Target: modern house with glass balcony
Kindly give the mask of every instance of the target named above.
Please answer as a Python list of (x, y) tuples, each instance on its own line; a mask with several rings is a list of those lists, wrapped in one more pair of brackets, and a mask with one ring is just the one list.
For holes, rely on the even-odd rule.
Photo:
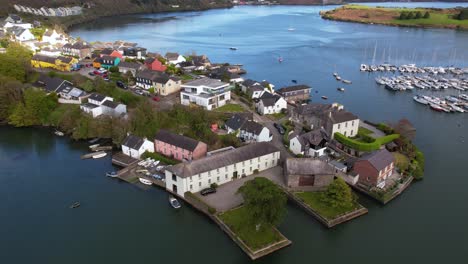
[(186, 105), (195, 104), (201, 106), (207, 110), (211, 110), (222, 106), (229, 102), (231, 98), (231, 94), (230, 93), (231, 87), (229, 83), (225, 83), (219, 80), (205, 77), (205, 78), (198, 79), (181, 85), (181, 104)]

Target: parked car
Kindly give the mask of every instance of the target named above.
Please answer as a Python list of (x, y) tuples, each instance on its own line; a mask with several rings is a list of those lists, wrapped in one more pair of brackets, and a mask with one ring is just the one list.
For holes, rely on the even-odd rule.
[(161, 100), (160, 99), (158, 96), (154, 96), (152, 99), (152, 100), (157, 102)]
[(201, 190), (200, 194), (204, 196), (214, 193), (216, 193), (216, 189), (212, 188), (206, 188), (202, 190)]
[(136, 95), (137, 94), (142, 95), (144, 94), (142, 90), (135, 90)]
[(93, 72), (89, 72), (88, 75), (92, 76), (96, 76), (95, 75)]
[(93, 73), (96, 75), (101, 75), (101, 74), (98, 70), (94, 70)]
[(285, 134), (285, 130), (283, 126), (279, 124), (275, 123), (274, 122), (274, 126), (282, 136), (283, 135)]
[(128, 89), (127, 85), (121, 81), (117, 81), (116, 83), (117, 87), (124, 89)]

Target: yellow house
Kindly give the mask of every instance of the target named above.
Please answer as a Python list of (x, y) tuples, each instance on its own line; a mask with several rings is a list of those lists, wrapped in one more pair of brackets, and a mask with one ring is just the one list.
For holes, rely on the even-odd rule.
[(79, 61), (78, 60), (72, 57), (59, 56), (57, 57), (49, 56), (38, 54), (37, 54), (32, 57), (31, 61), (31, 65), (36, 68), (49, 68), (54, 69), (60, 71), (71, 71), (73, 65), (77, 63)]

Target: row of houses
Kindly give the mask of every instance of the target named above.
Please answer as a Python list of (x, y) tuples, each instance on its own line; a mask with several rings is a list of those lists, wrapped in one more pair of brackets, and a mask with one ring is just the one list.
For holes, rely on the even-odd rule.
[(44, 16), (57, 16), (61, 17), (66, 16), (71, 16), (78, 15), (82, 14), (82, 7), (79, 6), (67, 7), (50, 8), (46, 7), (36, 8), (15, 4), (14, 9), (18, 12), (27, 13), (35, 15)]

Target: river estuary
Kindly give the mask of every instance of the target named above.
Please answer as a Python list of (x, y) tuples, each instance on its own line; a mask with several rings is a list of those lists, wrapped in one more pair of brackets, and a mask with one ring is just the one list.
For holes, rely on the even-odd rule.
[[(364, 197), (360, 200), (369, 210), (369, 214), (358, 219), (329, 230), (295, 206), (289, 204), (287, 216), (279, 230), (294, 243), (289, 247), (255, 262), (258, 263), (419, 263), (465, 263), (468, 256), (468, 205), (468, 174), (465, 166), (468, 161), (468, 114), (448, 114), (435, 112), (413, 101), (411, 96), (420, 91), (393, 93), (375, 84), (374, 78), (378, 75), (359, 72), (359, 64), (388, 62), (396, 64), (415, 63), (419, 65), (440, 66), (454, 65), (468, 68), (468, 33), (453, 30), (401, 28), (328, 21), (320, 18), (318, 11), (334, 8), (329, 6), (321, 7), (299, 6), (247, 7), (182, 13), (137, 15), (102, 19), (75, 27), (70, 33), (89, 41), (112, 41), (121, 39), (138, 43), (152, 51), (207, 54), (212, 62), (227, 62), (244, 64), (248, 78), (270, 81), (278, 87), (290, 85), (292, 79), (313, 87), (314, 101), (320, 103), (322, 94), (328, 96), (328, 102), (338, 102), (365, 120), (394, 122), (407, 117), (417, 129), (416, 143), (426, 155), (425, 179), (412, 185), (404, 194), (385, 206)], [(143, 189), (104, 176), (105, 172), (113, 169), (108, 157), (98, 160), (80, 160), (79, 156), (87, 151), (87, 144), (57, 137), (50, 131), (36, 128), (20, 129), (0, 126), (0, 263), (194, 263), (250, 263), (249, 258), (209, 219), (187, 206), (178, 211), (171, 209), (165, 192), (155, 188)], [(448, 7), (468, 4), (426, 3), (394, 3), (389, 5)], [(335, 71), (353, 83), (349, 85), (338, 83), (331, 74)], [(67, 207), (76, 200), (81, 201), (81, 207), (72, 211)], [(457, 94), (454, 90), (441, 93), (425, 91), (433, 95)], [(337, 92), (336, 87), (346, 87), (346, 93)], [(232, 46), (238, 47), (237, 51), (228, 50)], [(283, 63), (277, 63), (280, 56), (284, 59)], [(296, 31), (287, 31), (292, 26)]]

